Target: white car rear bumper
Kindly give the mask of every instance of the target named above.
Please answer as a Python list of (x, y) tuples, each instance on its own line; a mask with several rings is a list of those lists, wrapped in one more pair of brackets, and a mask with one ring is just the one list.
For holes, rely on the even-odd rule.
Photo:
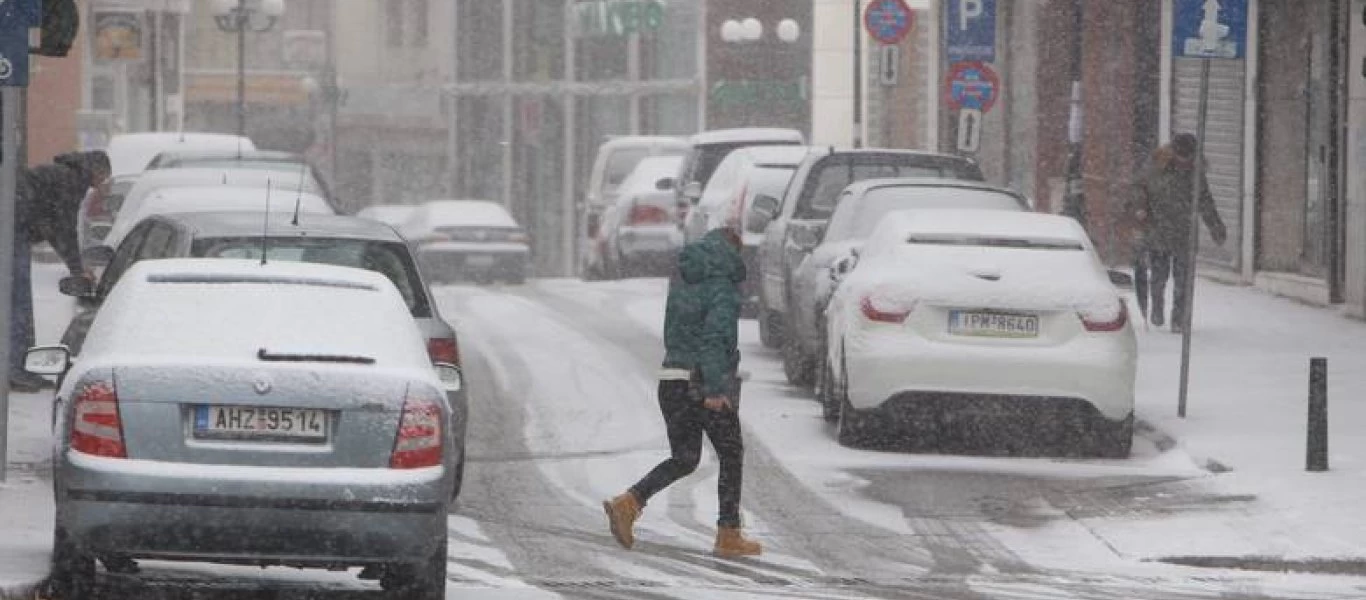
[(894, 330), (886, 332), (865, 331), (859, 343), (847, 343), (844, 349), (849, 401), (854, 408), (862, 410), (876, 409), (900, 395), (919, 393), (941, 393), (965, 396), (1008, 396), (1023, 401), (1057, 399), (1082, 400), (1108, 420), (1123, 420), (1133, 412), (1136, 347), (1131, 329), (1118, 332), (1082, 334), (1059, 346), (993, 345), (932, 340)]

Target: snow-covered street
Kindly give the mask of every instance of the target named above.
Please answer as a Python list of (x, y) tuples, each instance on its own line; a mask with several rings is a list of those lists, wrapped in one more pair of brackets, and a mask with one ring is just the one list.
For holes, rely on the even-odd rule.
[[(853, 450), (840, 446), (808, 393), (785, 385), (777, 354), (761, 347), (752, 321), (741, 322), (742, 369), (750, 374), (741, 405), (747, 445), (743, 509), (747, 529), (767, 546), (761, 558), (725, 562), (710, 555), (716, 504), (716, 466), (708, 448), (698, 472), (656, 497), (644, 511), (635, 551), (619, 549), (606, 529), (600, 505), (667, 455), (663, 426), (654, 399), (665, 281), (642, 279), (602, 283), (549, 279), (511, 287), (448, 287), (435, 289), (444, 313), (458, 327), (472, 394), (468, 474), (459, 504), (450, 517), (450, 598), (1340, 598), (1366, 597), (1366, 526), (1359, 512), (1366, 439), (1350, 426), (1365, 416), (1352, 400), (1366, 384), (1344, 364), (1366, 351), (1366, 325), (1250, 290), (1201, 282), (1190, 417), (1175, 419), (1175, 377), (1180, 338), (1155, 330), (1140, 334), (1139, 415), (1146, 424), (1129, 461), (922, 455)], [(103, 576), (105, 595), (115, 598), (379, 597), (378, 587), (347, 573), (148, 563), (139, 577)], [(50, 497), (40, 468), (46, 461), (39, 396), (15, 396), (13, 459), (21, 466), (1, 491), (0, 584), (41, 579), (50, 537)], [(1331, 358), (1332, 472), (1303, 472), (1304, 367), (1310, 354)], [(40, 324), (40, 338), (54, 335), (51, 324)], [(61, 312), (60, 298), (39, 310)]]

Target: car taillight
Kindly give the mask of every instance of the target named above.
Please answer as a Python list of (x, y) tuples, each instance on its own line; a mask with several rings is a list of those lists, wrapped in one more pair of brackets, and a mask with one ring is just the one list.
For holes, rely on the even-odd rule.
[(405, 400), (390, 464), (392, 469), (411, 469), (438, 466), (442, 461), (443, 447), (441, 427), (441, 409), (437, 400), (428, 398), (410, 398)]
[(123, 439), (117, 396), (111, 384), (103, 382), (94, 382), (83, 385), (76, 393), (74, 403), (74, 415), (71, 427), (71, 448), (86, 454), (110, 458), (127, 458), (126, 449)]
[(634, 225), (649, 224), (665, 224), (670, 222), (669, 214), (666, 210), (660, 207), (651, 205), (641, 205), (637, 204), (632, 206), (628, 218), (630, 223)]
[(1108, 315), (1104, 318), (1098, 318), (1084, 311), (1077, 313), (1087, 331), (1092, 332), (1113, 332), (1122, 330), (1127, 323), (1128, 319), (1127, 303), (1120, 300), (1118, 313), (1112, 317)]
[(458, 366), (460, 363), (459, 351), (457, 343), (454, 338), (433, 338), (428, 340), (427, 348), (431, 361), (435, 363), (447, 363)]
[(859, 305), (862, 313), (869, 321), (898, 324), (903, 323), (910, 313), (911, 309), (894, 311), (890, 310), (885, 310), (875, 306), (871, 297), (864, 297)]

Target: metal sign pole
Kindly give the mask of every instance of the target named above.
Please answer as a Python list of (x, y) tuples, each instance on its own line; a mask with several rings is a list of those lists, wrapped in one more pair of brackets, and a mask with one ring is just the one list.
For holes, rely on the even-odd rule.
[[(19, 120), (25, 87), (0, 87), (0, 274), (9, 284), (0, 295), (0, 364), (8, 370), (11, 363), (10, 348), (12, 299), (14, 238), (17, 234), (14, 229), (15, 199), (20, 162), (19, 157)], [(4, 482), (7, 476), (8, 452), (9, 379), (8, 375), (0, 378), (0, 482)]]
[(1182, 306), (1182, 347), (1178, 409), (1178, 417), (1185, 418), (1187, 406), (1195, 284), (1196, 259), (1198, 254), (1200, 205), (1205, 187), (1205, 175), (1204, 152), (1210, 78), (1211, 58), (1203, 58), (1202, 65), (1196, 131), (1197, 146), (1193, 164), (1191, 180), (1191, 198), (1188, 245), (1186, 249), (1186, 269), (1180, 284), (1185, 291)]

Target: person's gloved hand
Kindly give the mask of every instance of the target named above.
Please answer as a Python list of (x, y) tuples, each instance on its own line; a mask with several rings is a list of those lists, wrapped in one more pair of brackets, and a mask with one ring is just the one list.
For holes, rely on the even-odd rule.
[(728, 398), (724, 396), (709, 396), (704, 400), (703, 405), (706, 409), (716, 412), (721, 412), (727, 410), (733, 410), (733, 406)]

